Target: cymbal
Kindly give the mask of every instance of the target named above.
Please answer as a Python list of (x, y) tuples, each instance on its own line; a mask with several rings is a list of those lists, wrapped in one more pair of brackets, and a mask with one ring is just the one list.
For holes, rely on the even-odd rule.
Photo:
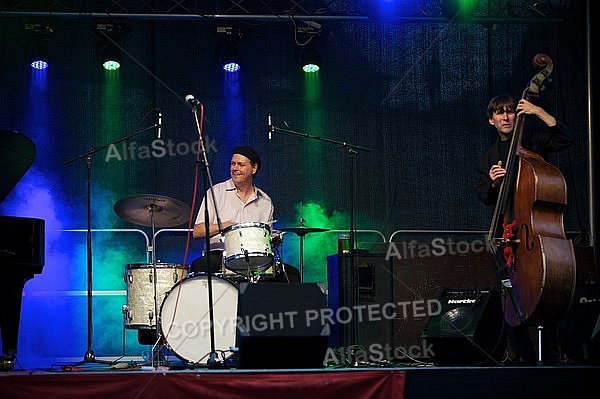
[(329, 229), (321, 228), (314, 228), (303, 226), (297, 226), (293, 227), (287, 227), (277, 228), (277, 231), (278, 230), (295, 233), (299, 236), (303, 236), (309, 233), (318, 232), (324, 232), (329, 231)]
[(152, 226), (152, 218), (154, 218), (154, 227), (171, 227), (179, 225), (189, 220), (190, 212), (190, 207), (182, 201), (162, 195), (150, 194), (142, 194), (124, 198), (118, 201), (114, 205), (114, 210), (118, 216), (129, 222), (139, 225), (146, 226)]

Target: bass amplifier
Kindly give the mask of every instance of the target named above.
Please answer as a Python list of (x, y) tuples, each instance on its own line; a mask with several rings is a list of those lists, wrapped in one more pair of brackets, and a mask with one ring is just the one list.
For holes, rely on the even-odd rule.
[(488, 289), (458, 290), (444, 289), (439, 298), (440, 309), (434, 311), (422, 336), (427, 343), (431, 344), (432, 360), (436, 365), (453, 365), (457, 366), (476, 365), (494, 365), (499, 363), (507, 348), (507, 336), (504, 328), (504, 318), (498, 293), (494, 290)]

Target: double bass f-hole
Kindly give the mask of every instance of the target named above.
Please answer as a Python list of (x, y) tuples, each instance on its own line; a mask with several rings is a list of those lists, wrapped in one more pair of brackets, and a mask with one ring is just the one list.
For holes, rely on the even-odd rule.
[(531, 239), (530, 234), (530, 230), (529, 226), (525, 223), (524, 223), (522, 224), (521, 225), (521, 231), (525, 231), (525, 244), (527, 251), (533, 251), (533, 250), (535, 246), (535, 242)]

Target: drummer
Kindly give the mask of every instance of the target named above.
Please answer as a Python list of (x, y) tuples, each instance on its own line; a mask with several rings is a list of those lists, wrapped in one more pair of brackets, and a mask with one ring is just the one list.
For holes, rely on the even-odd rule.
[[(233, 151), (230, 166), (230, 179), (214, 185), (214, 196), (221, 221), (221, 226), (223, 230), (231, 226), (246, 222), (258, 222), (271, 225), (273, 221), (274, 207), (271, 198), (262, 190), (254, 185), (254, 179), (261, 167), (261, 161), (258, 153), (252, 148), (248, 146), (238, 146)], [(221, 239), (215, 208), (211, 193), (207, 192), (202, 202), (194, 225), (193, 238), (203, 239), (206, 237), (205, 216), (205, 207), (208, 198), (209, 209), (210, 260), (210, 271), (217, 274), (222, 268), (224, 244)], [(190, 273), (207, 272), (206, 248), (202, 256), (191, 263)], [(272, 245), (275, 246), (277, 241), (282, 240), (276, 233), (272, 238)]]

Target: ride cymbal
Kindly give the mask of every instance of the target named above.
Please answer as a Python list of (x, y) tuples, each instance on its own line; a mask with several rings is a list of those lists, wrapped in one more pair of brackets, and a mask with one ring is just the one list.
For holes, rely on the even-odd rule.
[(171, 227), (179, 225), (189, 220), (190, 212), (190, 207), (185, 203), (179, 200), (166, 196), (154, 194), (142, 194), (124, 198), (118, 201), (114, 205), (114, 210), (118, 216), (129, 222), (139, 225), (146, 226), (151, 226), (154, 220), (154, 227)]

